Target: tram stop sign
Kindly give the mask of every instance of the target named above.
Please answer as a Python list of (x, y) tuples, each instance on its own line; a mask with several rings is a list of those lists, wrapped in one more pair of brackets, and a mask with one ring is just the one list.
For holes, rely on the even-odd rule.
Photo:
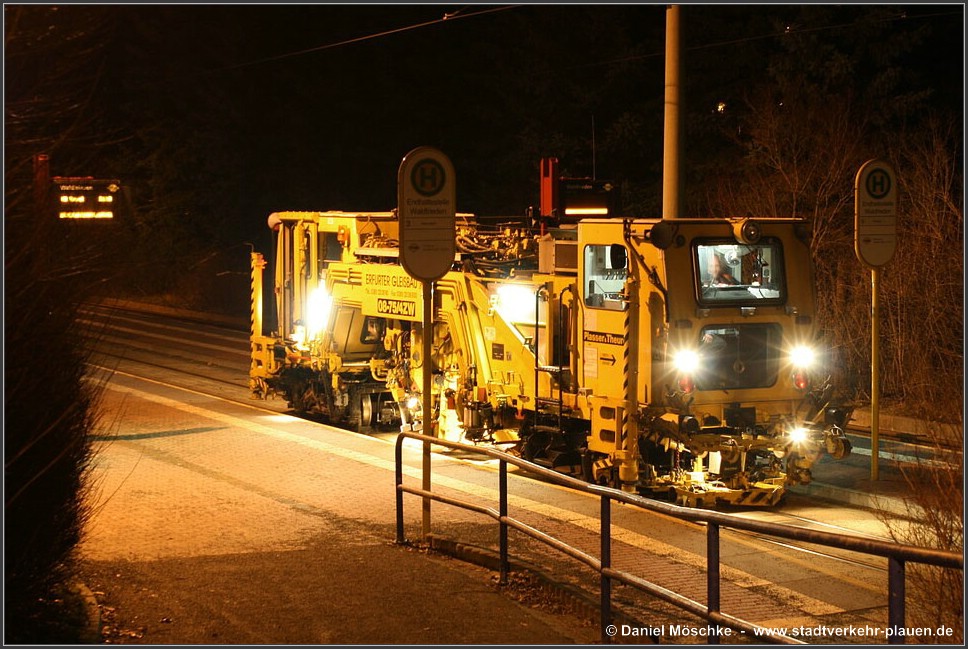
[(434, 281), (444, 276), (451, 268), (455, 260), (456, 248), (456, 196), (454, 168), (449, 158), (437, 149), (425, 146), (414, 149), (404, 157), (398, 171), (398, 214), (400, 225), (400, 260), (403, 267), (412, 278), (424, 281)]
[(858, 258), (863, 264), (873, 268), (882, 266), (889, 262), (894, 254), (896, 246), (897, 188), (895, 173), (889, 164), (881, 160), (870, 160), (860, 167), (855, 179), (855, 251)]

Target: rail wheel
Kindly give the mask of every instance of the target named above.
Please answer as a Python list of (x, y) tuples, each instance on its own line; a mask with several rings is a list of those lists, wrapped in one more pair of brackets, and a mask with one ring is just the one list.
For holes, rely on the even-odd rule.
[(379, 393), (362, 393), (360, 396), (360, 416), (359, 425), (360, 433), (369, 430), (374, 430), (378, 427), (380, 420), (381, 396)]

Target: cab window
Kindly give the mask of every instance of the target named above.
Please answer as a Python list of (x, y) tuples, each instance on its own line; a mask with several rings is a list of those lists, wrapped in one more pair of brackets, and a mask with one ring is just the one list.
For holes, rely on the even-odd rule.
[(734, 240), (711, 240), (701, 241), (693, 245), (693, 259), (694, 279), (699, 303), (705, 306), (779, 304), (786, 300), (786, 283), (783, 265), (782, 246), (778, 239), (765, 238), (754, 245), (737, 244)]
[(587, 245), (584, 250), (584, 279), (583, 284), (585, 305), (589, 307), (616, 310), (624, 310), (627, 306), (622, 294), (626, 282), (628, 261), (626, 248), (620, 244), (607, 244), (605, 245)]
[(361, 331), (360, 342), (363, 344), (375, 344), (383, 341), (386, 329), (386, 321), (383, 317), (365, 316), (363, 322), (363, 326)]

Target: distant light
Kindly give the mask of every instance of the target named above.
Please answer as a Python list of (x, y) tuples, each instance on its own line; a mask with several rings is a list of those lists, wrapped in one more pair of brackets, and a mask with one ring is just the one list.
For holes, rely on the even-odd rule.
[(717, 112), (721, 114), (725, 112), (726, 108), (726, 103), (721, 101), (717, 103)]
[[(121, 188), (119, 181), (111, 179), (97, 179), (90, 177), (53, 177), (52, 181), (56, 195), (55, 201), (57, 217), (62, 220), (110, 220), (115, 218), (113, 207), (115, 195)], [(88, 203), (95, 203), (88, 208)]]
[(114, 219), (114, 214), (110, 211), (70, 211), (68, 212), (59, 212), (59, 219)]

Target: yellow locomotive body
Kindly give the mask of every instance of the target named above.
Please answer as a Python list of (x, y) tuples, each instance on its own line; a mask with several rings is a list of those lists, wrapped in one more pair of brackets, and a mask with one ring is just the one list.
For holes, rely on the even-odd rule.
[[(843, 431), (850, 409), (833, 405), (829, 384), (817, 370), (815, 299), (805, 223), (791, 219), (587, 219), (541, 228), (478, 222), (470, 215), (457, 215), (457, 254), (451, 271), (433, 284), (432, 359), (421, 358), (423, 284), (407, 275), (398, 261), (399, 225), (394, 213), (279, 212), (268, 219), (278, 238), (273, 258), (275, 331), (265, 336), (262, 313), (263, 259), (254, 252), (251, 386), (254, 396), (283, 395), (295, 411), (320, 415), (333, 423), (363, 429), (422, 428), (447, 439), (506, 445), (528, 459), (586, 479), (695, 506), (777, 504), (790, 484), (809, 482), (811, 465), (825, 452), (839, 458), (851, 451)], [(432, 370), (433, 413), (421, 413), (422, 371)], [(707, 273), (716, 264), (724, 265), (730, 281), (716, 281)]]

